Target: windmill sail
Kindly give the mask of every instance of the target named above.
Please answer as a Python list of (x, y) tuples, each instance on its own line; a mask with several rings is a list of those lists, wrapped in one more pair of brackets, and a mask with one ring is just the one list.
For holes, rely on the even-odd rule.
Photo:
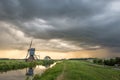
[(29, 51), (32, 45), (33, 40), (31, 40), (29, 48), (25, 59), (27, 59), (28, 55), (29, 55)]
[(32, 39), (30, 45), (29, 49), (30, 49), (32, 45), (32, 41), (33, 41)]

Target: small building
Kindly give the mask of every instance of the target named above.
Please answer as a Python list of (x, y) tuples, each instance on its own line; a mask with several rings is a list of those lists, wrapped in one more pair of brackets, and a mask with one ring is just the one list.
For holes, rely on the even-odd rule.
[(45, 55), (44, 60), (51, 60), (51, 57), (47, 56), (46, 57)]

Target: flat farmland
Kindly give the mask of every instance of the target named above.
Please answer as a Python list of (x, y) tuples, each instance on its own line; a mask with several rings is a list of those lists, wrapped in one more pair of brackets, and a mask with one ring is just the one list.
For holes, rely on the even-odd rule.
[(50, 68), (44, 73), (40, 76), (41, 75), (35, 75), (34, 80), (120, 80), (120, 70), (116, 70), (111, 67), (106, 67), (98, 65), (93, 64), (89, 62), (83, 61), (79, 61), (75, 60), (77, 61), (73, 60), (75, 61), (70, 60), (66, 60), (56, 64), (54, 67)]

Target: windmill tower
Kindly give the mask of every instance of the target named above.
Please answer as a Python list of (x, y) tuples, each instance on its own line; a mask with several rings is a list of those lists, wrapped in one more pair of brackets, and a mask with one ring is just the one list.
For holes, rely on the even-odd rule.
[(26, 62), (30, 62), (35, 60), (35, 48), (31, 48), (32, 44), (32, 42), (31, 40), (30, 46), (27, 53), (26, 58)]

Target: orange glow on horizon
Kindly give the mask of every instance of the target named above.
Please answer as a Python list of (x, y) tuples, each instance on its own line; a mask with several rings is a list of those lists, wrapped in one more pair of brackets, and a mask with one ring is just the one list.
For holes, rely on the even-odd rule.
[[(86, 58), (95, 57), (99, 57), (103, 58), (104, 57), (108, 57), (108, 55), (110, 55), (108, 50), (103, 49), (99, 49), (97, 50), (84, 50), (80, 51), (68, 52), (61, 52), (47, 51), (36, 51), (36, 55), (39, 55), (40, 57), (40, 59), (42, 59), (46, 56), (49, 56), (53, 59), (60, 59), (67, 58), (65, 59), (72, 58)], [(20, 59), (24, 59), (26, 57), (27, 53), (27, 51), (21, 50), (0, 50), (0, 58), (11, 58)], [(120, 55), (115, 54), (117, 55), (114, 56), (120, 56)]]

